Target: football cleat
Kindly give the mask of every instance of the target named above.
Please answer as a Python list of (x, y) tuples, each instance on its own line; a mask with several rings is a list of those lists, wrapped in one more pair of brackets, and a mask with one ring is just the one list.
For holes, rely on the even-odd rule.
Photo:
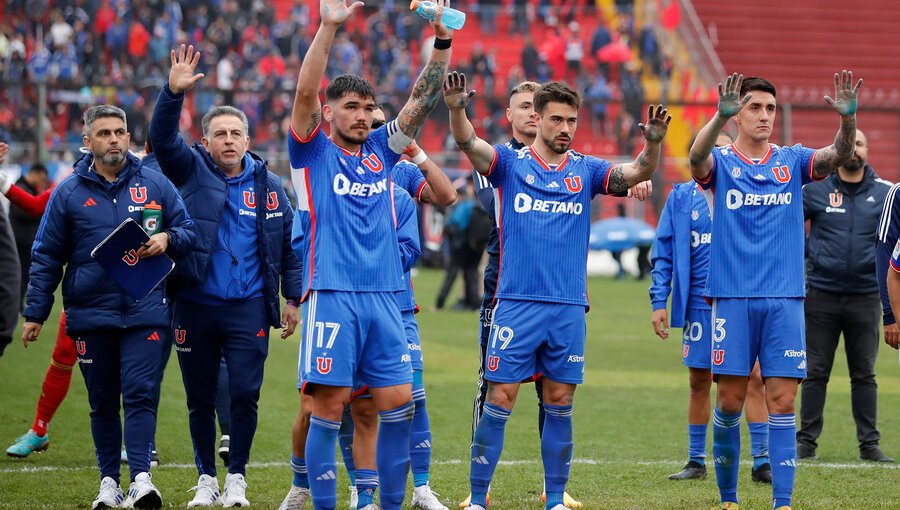
[[(578, 509), (582, 508), (583, 504), (573, 498), (566, 492), (564, 492), (564, 506), (569, 509)], [(541, 499), (542, 503), (546, 503), (546, 494), (545, 490), (542, 494)]]
[(668, 480), (694, 480), (698, 479), (702, 480), (707, 478), (707, 471), (706, 466), (702, 465), (695, 461), (689, 461), (683, 468), (681, 471), (668, 476)]
[(302, 488), (293, 485), (277, 510), (303, 510), (305, 504), (311, 497), (311, 493), (309, 488)]
[(46, 450), (49, 446), (49, 437), (47, 433), (43, 436), (38, 436), (33, 430), (29, 429), (27, 433), (17, 438), (14, 444), (9, 447), (6, 452), (8, 456), (18, 458), (26, 458), (33, 452), (38, 451), (38, 452)]
[(449, 510), (437, 498), (435, 493), (431, 490), (430, 486), (426, 484), (415, 488), (412, 496), (411, 507), (416, 509), (425, 510)]

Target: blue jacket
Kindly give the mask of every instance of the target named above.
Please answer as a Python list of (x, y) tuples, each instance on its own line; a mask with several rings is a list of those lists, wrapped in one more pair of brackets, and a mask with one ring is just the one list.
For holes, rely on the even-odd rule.
[[(162, 171), (177, 186), (196, 225), (197, 241), (192, 252), (175, 270), (179, 285), (196, 286), (207, 278), (210, 257), (216, 243), (218, 229), (228, 192), (225, 174), (213, 162), (209, 153), (199, 143), (190, 148), (180, 135), (178, 128), (184, 94), (172, 94), (166, 84), (161, 91), (154, 111), (150, 128), (151, 143)], [(280, 328), (279, 280), (282, 293), (286, 298), (299, 300), (301, 285), (301, 265), (291, 249), (290, 243), (293, 217), (293, 210), (282, 186), (280, 177), (267, 170), (266, 162), (256, 155), (248, 152), (255, 164), (262, 167), (255, 175), (254, 189), (260, 199), (256, 200), (256, 215), (259, 238), (259, 258), (263, 273), (263, 293), (271, 326)], [(272, 192), (277, 198), (274, 202), (263, 197), (269, 197)]]
[(31, 322), (43, 323), (48, 317), (54, 301), (54, 291), (62, 279), (62, 293), (67, 319), (67, 330), (70, 334), (100, 329), (138, 327), (166, 327), (169, 323), (169, 313), (164, 284), (156, 288), (144, 301), (137, 303), (128, 297), (91, 256), (91, 251), (128, 217), (140, 223), (144, 203), (154, 201), (162, 206), (164, 231), (171, 237), (167, 254), (176, 260), (188, 255), (194, 242), (194, 227), (184, 203), (171, 182), (158, 172), (144, 168), (140, 160), (128, 153), (128, 162), (114, 183), (109, 183), (92, 170), (93, 156), (88, 153), (75, 164), (74, 172), (53, 191), (32, 249), (32, 262), (24, 316)]
[(670, 292), (672, 296), (670, 327), (684, 327), (685, 317), (690, 295), (691, 267), (691, 227), (692, 193), (697, 185), (692, 182), (674, 185), (661, 214), (657, 228), (657, 235), (652, 247), (651, 261), (653, 266), (652, 275), (652, 284), (649, 291), (653, 311), (665, 308)]
[(811, 221), (806, 250), (806, 277), (808, 287), (841, 294), (859, 294), (879, 292), (879, 283), (876, 278), (876, 233), (886, 196), (891, 187), (891, 183), (880, 178), (870, 166), (866, 166), (861, 184), (854, 195), (849, 195), (844, 184), (836, 172), (822, 181), (810, 183), (803, 187), (803, 209), (805, 219)]

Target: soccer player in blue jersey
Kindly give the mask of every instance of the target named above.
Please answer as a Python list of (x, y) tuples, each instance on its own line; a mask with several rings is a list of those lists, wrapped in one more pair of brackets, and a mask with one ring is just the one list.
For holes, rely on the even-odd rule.
[[(682, 328), (682, 350), (683, 364), (689, 368), (690, 394), (688, 410), (689, 460), (682, 470), (669, 476), (671, 480), (705, 479), (707, 475), (705, 462), (708, 424), (710, 416), (711, 360), (712, 339), (709, 325), (711, 308), (702, 296), (708, 272), (712, 224), (706, 198), (694, 181), (674, 185), (660, 216), (652, 252), (652, 284), (650, 288), (650, 297), (653, 310), (651, 321), (655, 332), (663, 341), (669, 337), (669, 318), (666, 308), (667, 298), (672, 294), (672, 326)], [(768, 428), (763, 383), (760, 376), (758, 364), (754, 364), (750, 379), (746, 407), (752, 445), (753, 467), (750, 477), (755, 481), (771, 483), (771, 469), (768, 456)], [(728, 145), (734, 141), (723, 131), (716, 143), (717, 147)]]
[[(876, 273), (880, 291), (883, 311), (884, 337), (884, 342), (896, 349), (900, 348), (900, 330), (893, 312), (891, 297), (896, 296), (900, 299), (900, 274), (889, 271), (890, 263), (893, 253), (900, 240), (900, 189), (900, 183), (893, 185), (889, 191), (884, 203), (878, 229), (878, 240), (876, 248)], [(893, 286), (892, 292), (888, 291)]]
[[(851, 71), (834, 75), (835, 97), (824, 97), (840, 116), (840, 128), (832, 145), (816, 151), (802, 146), (782, 147), (769, 143), (776, 112), (775, 86), (763, 79), (734, 74), (719, 86), (718, 112), (699, 133), (689, 153), (693, 178), (713, 197), (713, 225), (709, 272), (704, 295), (712, 300), (712, 371), (717, 381), (717, 401), (714, 413), (714, 455), (722, 509), (738, 509), (737, 484), (740, 443), (739, 422), (747, 390), (747, 377), (757, 357), (766, 386), (774, 509), (790, 509), (796, 466), (794, 402), (799, 381), (806, 376), (805, 330), (804, 321), (804, 236), (801, 185), (828, 176), (852, 156), (856, 132), (857, 98), (862, 79), (854, 87)], [(722, 127), (733, 117), (739, 134), (732, 145), (713, 149)]]
[(516, 151), (502, 145), (493, 146), (478, 138), (464, 111), (475, 91), (467, 90), (465, 76), (455, 72), (446, 77), (444, 88), (445, 101), (450, 109), (451, 131), (460, 149), (466, 153), (476, 170), (487, 177), (495, 189), (495, 204), (501, 251), (497, 292), (485, 370), (488, 389), (483, 415), (476, 429), (472, 449), (470, 480), (472, 496), (468, 510), (486, 510), (487, 491), (502, 450), (505, 426), (516, 400), (520, 382), (539, 372), (543, 374), (545, 419), (541, 443), (545, 474), (546, 510), (565, 510), (563, 498), (572, 455), (572, 402), (576, 387), (583, 379), (587, 297), (586, 265), (590, 224), (589, 203), (595, 194), (626, 193), (629, 187), (650, 178), (659, 161), (661, 143), (671, 119), (662, 107), (650, 107), (649, 122), (640, 125), (647, 143), (633, 163), (615, 165), (568, 150), (578, 123), (579, 94), (558, 81), (543, 85), (533, 96), (537, 132), (534, 144)]
[[(318, 95), (335, 32), (362, 3), (347, 4), (342, 0), (321, 0), (320, 7), (321, 23), (299, 74), (288, 144), (293, 180), (298, 199), (298, 216), (310, 241), (303, 262), (303, 331), (304, 355), (300, 362), (304, 385), (302, 391), (312, 396), (310, 425), (304, 456), (315, 509), (333, 509), (336, 505), (335, 447), (344, 406), (357, 379), (367, 385), (380, 415), (377, 461), (382, 507), (389, 510), (402, 507), (409, 464), (409, 444), (414, 405), (412, 401), (412, 376), (406, 339), (395, 293), (404, 289), (389, 174), (406, 147), (417, 136), (440, 95), (441, 82), (449, 61), (452, 32), (439, 21), (446, 0), (441, 0), (435, 30), (435, 48), (415, 84), (410, 98), (396, 119), (369, 134), (376, 105), (374, 88), (361, 77), (346, 75), (334, 79), (327, 88), (324, 107)], [(320, 129), (323, 117), (331, 125), (330, 137)]]

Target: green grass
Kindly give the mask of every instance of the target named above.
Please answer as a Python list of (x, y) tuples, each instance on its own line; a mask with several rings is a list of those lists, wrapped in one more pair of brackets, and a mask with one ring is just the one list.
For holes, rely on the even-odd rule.
[[(575, 456), (568, 490), (590, 509), (706, 509), (718, 502), (714, 475), (704, 482), (669, 482), (666, 475), (679, 469), (686, 459), (687, 371), (680, 365), (680, 343), (676, 337), (662, 343), (652, 333), (646, 289), (649, 283), (595, 278), (590, 280), (592, 310), (589, 314), (585, 383), (575, 394)], [(431, 311), (440, 274), (424, 270), (415, 282), (423, 312), (419, 314), (425, 354), (427, 392), (434, 439), (432, 486), (450, 508), (467, 495), (471, 409), (478, 360), (477, 313)], [(51, 448), (23, 460), (0, 457), (0, 508), (89, 508), (98, 485), (85, 389), (80, 375), (74, 376), (69, 396), (58, 411), (50, 430)], [(799, 464), (794, 509), (900, 509), (897, 487), (900, 471), (893, 466), (877, 466), (859, 462), (849, 400), (849, 386), (845, 357), (839, 351), (833, 374), (818, 461)], [(260, 419), (248, 472), (249, 498), (255, 508), (276, 508), (290, 484), (290, 427), (297, 409), (296, 358), (298, 335), (289, 340), (272, 339), (260, 406)], [(536, 407), (529, 387), (525, 387), (507, 429), (505, 449), (492, 486), (493, 509), (540, 509), (542, 474), (536, 428)], [(154, 481), (163, 493), (166, 507), (183, 508), (192, 495), (186, 491), (196, 483), (184, 395), (178, 366), (173, 357), (164, 381), (157, 436), (163, 464), (154, 470)], [(26, 350), (14, 343), (0, 360), (0, 440), (9, 443), (31, 426), (36, 400), (54, 341), (56, 319), (49, 320), (40, 341)], [(900, 378), (896, 352), (882, 345), (878, 366), (880, 427), (884, 434), (882, 446), (887, 453), (900, 457)], [(744, 461), (739, 478), (743, 509), (770, 510), (770, 488), (750, 483), (747, 430), (743, 427)], [(346, 499), (346, 477), (338, 481), (341, 509)]]

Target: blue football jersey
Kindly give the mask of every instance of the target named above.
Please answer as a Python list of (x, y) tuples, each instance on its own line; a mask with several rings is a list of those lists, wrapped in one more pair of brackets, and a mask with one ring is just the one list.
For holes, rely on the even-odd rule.
[(498, 289), (495, 298), (502, 298), (571, 304), (587, 306), (586, 267), (590, 227), (590, 201), (597, 193), (605, 194), (611, 164), (603, 160), (569, 151), (560, 165), (550, 166), (530, 146), (515, 151), (504, 145), (495, 145), (495, 156), (488, 179), (495, 189), (495, 211), (500, 242), (500, 263)]
[(698, 186), (694, 186), (691, 195), (691, 214), (690, 228), (691, 232), (690, 247), (690, 285), (688, 307), (706, 310), (710, 308), (703, 296), (709, 269), (709, 261), (712, 232), (712, 221), (708, 204), (705, 195)]
[(407, 192), (410, 197), (419, 201), (421, 192), (427, 183), (424, 176), (418, 166), (408, 161), (401, 161), (393, 167), (391, 174), (391, 178), (395, 186), (401, 188)]
[(704, 294), (708, 297), (734, 298), (779, 297), (805, 297), (804, 270), (804, 223), (801, 186), (813, 180), (812, 165), (815, 150), (798, 145), (784, 148), (770, 143), (769, 151), (756, 163), (731, 145), (713, 149), (714, 166), (707, 180), (700, 183), (713, 201), (713, 222), (709, 274)]
[(396, 129), (394, 121), (372, 132), (357, 153), (352, 153), (336, 145), (319, 128), (305, 141), (292, 128), (288, 143), (292, 179), (299, 211), (309, 211), (308, 215), (297, 215), (305, 224), (302, 231), (308, 236), (308, 248), (303, 259), (303, 297), (311, 290), (328, 290), (370, 292), (397, 292), (404, 288), (394, 214), (394, 202), (390, 184), (391, 170), (401, 157), (388, 146), (388, 129)]
[(394, 195), (398, 237), (400, 245), (401, 259), (404, 270), (404, 290), (398, 293), (398, 302), (401, 312), (415, 310), (416, 305), (411, 278), (411, 270), (421, 253), (416, 204), (409, 195), (407, 191), (395, 186)]

